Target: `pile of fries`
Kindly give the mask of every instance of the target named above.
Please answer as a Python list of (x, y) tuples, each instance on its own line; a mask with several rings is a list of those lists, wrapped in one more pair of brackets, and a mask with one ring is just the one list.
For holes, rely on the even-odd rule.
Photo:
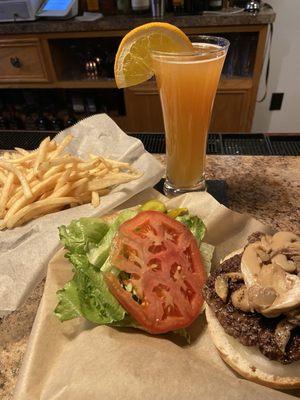
[(83, 160), (64, 151), (72, 140), (72, 135), (68, 135), (59, 144), (48, 137), (42, 141), (38, 149), (32, 152), (19, 148), (15, 148), (15, 152), (10, 153), (6, 152), (0, 160), (0, 229), (10, 229), (23, 224), (33, 219), (49, 213), (58, 211), (67, 207), (71, 207), (91, 202), (93, 207), (99, 206), (101, 196), (105, 195), (118, 184), (125, 183), (139, 178), (142, 174), (126, 163), (116, 161), (92, 154), (88, 154), (89, 160)]

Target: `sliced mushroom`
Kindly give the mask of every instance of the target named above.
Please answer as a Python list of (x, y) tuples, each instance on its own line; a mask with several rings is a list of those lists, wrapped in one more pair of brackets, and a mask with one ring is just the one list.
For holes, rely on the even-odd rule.
[(221, 299), (224, 302), (226, 302), (228, 294), (228, 285), (227, 281), (224, 277), (223, 275), (218, 275), (215, 281), (215, 290), (217, 294)]
[(278, 232), (272, 236), (272, 248), (273, 250), (282, 249), (287, 247), (291, 244), (295, 244), (300, 242), (300, 240), (299, 236), (295, 234), (290, 232), (286, 232), (282, 231), (283, 232)]
[(294, 325), (285, 319), (284, 319), (278, 323), (275, 330), (275, 340), (280, 350), (284, 353), (285, 351), (286, 346), (290, 338), (292, 329), (296, 326)]
[(241, 263), (241, 271), (243, 274), (245, 282), (247, 286), (250, 286), (256, 283), (258, 277), (261, 270), (262, 261), (257, 253), (257, 250), (259, 246), (259, 243), (252, 243), (254, 244), (250, 244), (246, 247), (242, 256)]
[(235, 272), (232, 272), (224, 274), (217, 276), (217, 277), (215, 281), (215, 290), (217, 294), (222, 300), (223, 302), (227, 302), (228, 292), (228, 281), (230, 280), (233, 282), (243, 281), (243, 276), (241, 273)]
[(261, 260), (261, 261), (265, 263), (266, 261), (267, 263), (270, 259), (270, 255), (262, 249), (260, 248), (259, 247), (256, 251), (256, 252), (258, 256)]
[(296, 266), (294, 262), (292, 260), (288, 260), (286, 255), (282, 254), (276, 254), (272, 259), (272, 263), (277, 265), (279, 266), (287, 272), (293, 272), (296, 270)]
[(295, 234), (288, 232), (278, 232), (273, 236), (261, 235), (257, 242), (252, 242), (246, 247), (242, 256), (241, 265), (241, 271), (244, 276), (244, 281), (249, 291), (249, 298), (250, 306), (267, 317), (275, 317), (279, 315), (300, 308), (300, 237)]
[(266, 308), (272, 305), (276, 298), (276, 294), (275, 290), (269, 287), (263, 287), (259, 285), (254, 285), (249, 288), (248, 289), (248, 299), (250, 306), (254, 309), (259, 312), (263, 312), (265, 308)]
[(265, 252), (270, 253), (272, 249), (271, 245), (272, 243), (272, 236), (270, 235), (263, 235), (261, 238), (261, 245)]
[(234, 307), (241, 310), (245, 312), (248, 312), (253, 311), (251, 308), (249, 301), (247, 287), (244, 285), (232, 293), (231, 298), (232, 303)]
[(295, 255), (297, 256), (293, 256), (292, 259), (294, 261), (296, 269), (297, 274), (299, 275), (300, 271), (300, 255)]

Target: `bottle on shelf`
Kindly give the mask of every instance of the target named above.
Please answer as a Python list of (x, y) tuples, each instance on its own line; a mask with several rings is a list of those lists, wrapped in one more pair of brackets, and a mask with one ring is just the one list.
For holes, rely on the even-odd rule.
[(175, 15), (182, 15), (184, 12), (184, 0), (173, 0), (173, 10)]
[(75, 116), (73, 111), (71, 107), (69, 107), (67, 115), (64, 126), (66, 127), (64, 128), (67, 128), (71, 126), (72, 126), (77, 123), (77, 118)]
[(86, 0), (86, 11), (91, 12), (100, 12), (99, 0)]
[(117, 14), (118, 10), (117, 4), (117, 0), (100, 0), (100, 12), (104, 15), (112, 15)]
[(118, 13), (123, 14), (129, 14), (131, 10), (131, 4), (130, 0), (117, 0), (117, 5)]
[(5, 130), (9, 129), (9, 125), (6, 117), (1, 114), (0, 115), (0, 130)]
[(27, 103), (24, 107), (24, 120), (25, 130), (32, 131), (36, 130), (36, 125), (37, 116), (36, 107), (35, 109), (34, 105), (27, 105)]
[(50, 122), (50, 130), (53, 131), (61, 131), (64, 127), (63, 121), (59, 118), (58, 117), (56, 113), (53, 113), (50, 118), (49, 120)]
[(0, 130), (4, 130), (9, 129), (8, 121), (7, 116), (7, 110), (6, 112), (4, 104), (1, 98), (0, 99)]
[(50, 126), (49, 121), (44, 115), (42, 111), (40, 110), (38, 114), (38, 117), (36, 121), (36, 129), (39, 131), (46, 131), (50, 130)]
[(208, 0), (208, 7), (209, 11), (217, 11), (221, 10), (223, 5), (223, 1), (221, 0)]
[(166, 13), (173, 12), (173, 1), (171, 0), (165, 0), (165, 9)]
[(185, 12), (186, 14), (193, 15), (202, 14), (205, 8), (205, 0), (185, 0), (184, 6)]
[(143, 14), (150, 10), (150, 1), (148, 0), (131, 0), (131, 6), (134, 13), (139, 14)]
[(10, 114), (10, 116), (8, 120), (9, 128), (11, 130), (22, 130), (24, 127), (23, 122), (19, 116), (18, 114), (17, 114), (13, 111), (11, 111)]

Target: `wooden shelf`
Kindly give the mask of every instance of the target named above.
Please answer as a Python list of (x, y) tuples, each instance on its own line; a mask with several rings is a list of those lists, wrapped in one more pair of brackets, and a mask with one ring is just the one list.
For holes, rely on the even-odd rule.
[(252, 88), (253, 86), (253, 79), (251, 78), (238, 77), (228, 78), (222, 76), (218, 87), (218, 90), (248, 90)]
[(77, 80), (73, 81), (69, 80), (55, 82), (54, 85), (59, 88), (71, 89), (82, 88), (89, 88), (93, 89), (94, 88), (113, 89), (117, 88), (116, 84), (114, 79), (93, 79), (95, 80), (89, 79), (91, 80), (88, 79), (84, 80)]
[(3, 89), (15, 88), (22, 89), (32, 89), (36, 88), (45, 89), (113, 89), (117, 88), (114, 79), (101, 79), (97, 80), (82, 80), (74, 81), (70, 80), (60, 81), (56, 81), (45, 83), (41, 82), (41, 83), (37, 82), (27, 83), (22, 82), (10, 83), (1, 83), (0, 87)]

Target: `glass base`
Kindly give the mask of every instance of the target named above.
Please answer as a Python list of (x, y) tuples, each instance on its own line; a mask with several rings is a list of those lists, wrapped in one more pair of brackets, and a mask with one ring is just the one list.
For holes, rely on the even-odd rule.
[(181, 188), (176, 187), (169, 182), (167, 178), (166, 179), (163, 186), (163, 191), (166, 196), (169, 197), (179, 196), (179, 195), (192, 192), (205, 191), (207, 190), (206, 182), (205, 181), (204, 176), (197, 184), (191, 187), (179, 187)]

